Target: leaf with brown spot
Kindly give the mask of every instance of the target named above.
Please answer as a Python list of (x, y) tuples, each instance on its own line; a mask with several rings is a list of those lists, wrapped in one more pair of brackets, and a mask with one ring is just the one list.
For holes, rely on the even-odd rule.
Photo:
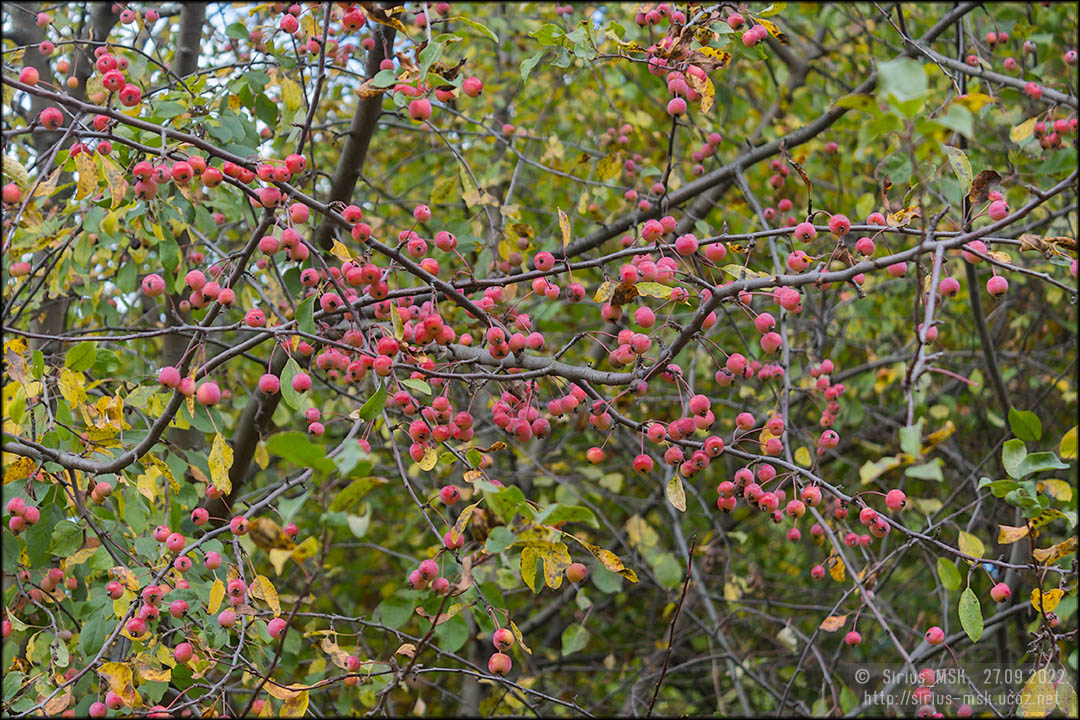
[(1076, 552), (1078, 545), (1078, 539), (1074, 536), (1063, 542), (1048, 548), (1041, 548), (1035, 549), (1032, 553), (1035, 560), (1041, 564), (1045, 565), (1049, 565), (1055, 562), (1062, 557)]
[(921, 217), (921, 208), (917, 206), (909, 206), (887, 216), (886, 221), (890, 227), (902, 227), (908, 225), (913, 219)]
[(605, 302), (611, 298), (615, 289), (615, 283), (610, 281), (605, 281), (598, 289), (593, 298), (594, 302)]
[(397, 6), (388, 11), (375, 2), (360, 2), (359, 4), (364, 8), (365, 12), (369, 18), (380, 24), (391, 27), (404, 35), (408, 35), (407, 29), (401, 21), (397, 19), (394, 15), (405, 11), (404, 6)]
[(769, 33), (782, 45), (788, 45), (788, 40), (786, 35), (782, 32), (778, 26), (770, 21), (763, 18), (750, 16), (751, 19), (764, 26)]
[(717, 69), (722, 69), (727, 67), (730, 63), (732, 57), (730, 53), (706, 46), (694, 50), (689, 57), (689, 62), (699, 66), (707, 72)]
[(829, 632), (834, 632), (845, 626), (847, 615), (828, 616), (819, 626), (820, 629)]
[(979, 172), (972, 182), (968, 195), (969, 202), (976, 204), (981, 204), (987, 200), (992, 187), (1001, 181), (1001, 176), (995, 171), (991, 169), (987, 169)]

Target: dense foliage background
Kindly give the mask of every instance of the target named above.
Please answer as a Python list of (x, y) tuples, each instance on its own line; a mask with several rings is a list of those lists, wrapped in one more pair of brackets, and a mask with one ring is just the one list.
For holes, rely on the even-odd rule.
[(1071, 3), (644, 3), (8, 3), (3, 4), (3, 710), (5, 714), (331, 715), (970, 714), (1076, 715), (1077, 7)]

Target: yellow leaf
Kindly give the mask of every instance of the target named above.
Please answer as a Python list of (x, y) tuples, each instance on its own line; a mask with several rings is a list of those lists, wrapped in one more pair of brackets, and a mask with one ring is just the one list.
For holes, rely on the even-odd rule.
[(463, 609), (465, 605), (460, 603), (456, 603), (448, 608), (445, 612), (435, 616), (430, 615), (423, 607), (418, 607), (414, 610), (418, 615), (432, 621), (437, 626), (442, 624), (451, 619)]
[(701, 96), (699, 109), (702, 113), (706, 113), (710, 110), (714, 103), (715, 97), (715, 88), (710, 78), (706, 75), (700, 78), (691, 73), (687, 73), (686, 76), (691, 87)]
[(599, 181), (605, 182), (616, 177), (621, 173), (624, 162), (624, 154), (620, 151), (608, 155), (603, 158), (597, 163), (596, 174)]
[(77, 188), (74, 200), (80, 200), (86, 198), (96, 191), (98, 184), (98, 175), (97, 166), (93, 158), (90, 154), (84, 151), (74, 156), (74, 162), (79, 176)]
[(665, 489), (666, 496), (671, 505), (681, 512), (685, 512), (686, 508), (686, 499), (685, 490), (680, 475), (677, 471), (668, 482)]
[(616, 285), (613, 281), (605, 281), (596, 292), (594, 296), (594, 302), (605, 302), (613, 296)]
[(315, 556), (318, 550), (318, 542), (315, 537), (309, 536), (291, 552), (291, 556), (295, 561), (299, 563), (306, 559)]
[(132, 669), (127, 663), (109, 662), (103, 664), (97, 671), (107, 681), (110, 690), (121, 696), (129, 707), (141, 705), (141, 700), (132, 683)]
[(834, 632), (845, 626), (847, 615), (830, 616), (828, 617), (818, 626), (821, 629), (828, 632)]
[(996, 99), (988, 95), (981, 93), (970, 93), (957, 97), (953, 102), (961, 105), (972, 112), (976, 112), (985, 105), (996, 102)]
[(1066, 503), (1072, 499), (1073, 493), (1072, 487), (1068, 482), (1058, 479), (1048, 479), (1039, 481), (1039, 488), (1043, 490), (1049, 495), (1059, 501)]
[(1049, 714), (1056, 707), (1056, 691), (1054, 685), (1054, 679), (1057, 675), (1051, 669), (1043, 667), (1036, 670), (1029, 679), (1022, 690), (1020, 701), (1017, 711), (1018, 716), (1024, 718), (1041, 718)]
[(257, 444), (254, 455), (254, 459), (261, 469), (266, 469), (269, 461), (268, 451), (264, 442), (261, 442)]
[(339, 241), (335, 239), (330, 250), (330, 253), (343, 262), (348, 262), (354, 259), (348, 248)]
[(253, 597), (263, 600), (272, 611), (275, 617), (280, 616), (281, 612), (280, 600), (276, 589), (271, 581), (265, 575), (257, 575), (251, 586), (251, 593)]
[(451, 530), (451, 541), (455, 543), (462, 537), (465, 528), (475, 509), (481, 503), (477, 502), (464, 508), (458, 518)]
[(544, 570), (545, 584), (553, 589), (558, 589), (561, 585), (563, 572), (571, 563), (571, 558), (565, 543), (545, 543), (536, 544), (537, 555), (544, 560)]
[(532, 653), (531, 649), (526, 645), (521, 632), (515, 622), (512, 619), (509, 624), (512, 632), (513, 633), (518, 644), (524, 652), (531, 655)]
[(727, 52), (719, 50), (709, 46), (702, 46), (695, 51), (716, 62), (716, 68), (724, 68), (731, 63), (731, 54)]
[(1025, 537), (1029, 534), (1029, 529), (1027, 525), (1023, 526), (1013, 526), (999, 525), (999, 535), (997, 541), (998, 544), (1010, 544)]
[(761, 17), (750, 17), (765, 27), (769, 34), (773, 35), (781, 45), (787, 45), (788, 41), (786, 35), (772, 22)]
[(922, 449), (922, 454), (926, 455), (935, 447), (954, 433), (956, 429), (955, 424), (949, 419), (942, 428), (930, 434), (926, 439), (926, 444)]
[[(981, 540), (977, 537), (964, 531), (959, 531), (958, 546), (960, 551), (975, 558), (982, 558), (984, 554), (984, 546)], [(974, 563), (970, 560), (964, 560), (970, 564)]]
[(522, 551), (520, 562), (520, 568), (522, 577), (526, 584), (534, 594), (538, 591), (535, 586), (535, 578), (537, 562), (537, 553), (534, 547), (525, 547)]
[(921, 208), (917, 206), (909, 206), (887, 216), (886, 221), (890, 227), (900, 227), (905, 226), (911, 222), (915, 218), (921, 217)]
[(233, 451), (220, 433), (216, 433), (213, 442), (208, 461), (212, 481), (215, 487), (227, 495), (231, 492), (231, 481), (229, 477), (229, 471), (233, 463)]
[(280, 717), (303, 717), (307, 710), (309, 699), (309, 695), (307, 690), (302, 690), (294, 697), (285, 700), (280, 711)]
[(438, 459), (438, 454), (434, 448), (429, 446), (425, 450), (419, 464), (422, 470), (426, 472), (432, 470), (437, 465)]
[(559, 225), (561, 232), (563, 249), (565, 250), (570, 241), (571, 231), (570, 223), (566, 214), (561, 208), (557, 208)]
[(395, 651), (395, 655), (399, 654), (404, 655), (410, 658), (414, 658), (417, 649), (415, 645), (411, 643), (404, 643)]
[(769, 277), (768, 273), (753, 270), (738, 264), (730, 264), (722, 267), (721, 270), (733, 276), (739, 280), (746, 280), (758, 278), (764, 278)]
[(812, 461), (810, 453), (807, 447), (801, 446), (795, 451), (794, 458), (796, 463), (803, 467), (810, 467)]
[(73, 371), (68, 368), (62, 368), (60, 372), (58, 383), (61, 394), (72, 408), (77, 408), (86, 398), (86, 392), (83, 374), (81, 372)]
[(1035, 611), (1041, 614), (1045, 611), (1047, 613), (1052, 612), (1058, 605), (1064, 595), (1064, 591), (1057, 588), (1044, 593), (1038, 587), (1031, 591), (1030, 600), (1031, 604)]
[(3, 479), (3, 484), (23, 480), (29, 476), (36, 466), (34, 462), (29, 458), (21, 455), (17, 460), (9, 464), (5, 464)]
[(631, 569), (626, 568), (620, 558), (612, 552), (606, 549), (592, 545), (568, 533), (565, 533), (581, 544), (603, 564), (610, 571), (618, 573), (632, 582), (638, 582), (637, 574)]
[(225, 584), (219, 577), (213, 584), (210, 591), (207, 609), (207, 613), (211, 615), (215, 614), (220, 606), (225, 594)]
[(128, 183), (122, 170), (117, 163), (108, 156), (99, 156), (102, 168), (105, 175), (111, 198), (111, 209), (116, 209), (123, 200), (128, 187)]
[(1010, 130), (1009, 137), (1012, 142), (1019, 144), (1032, 136), (1034, 127), (1038, 120), (1037, 117), (1033, 117), (1014, 127)]
[(1060, 441), (1058, 450), (1062, 460), (1073, 460), (1078, 458), (1077, 445), (1078, 427), (1076, 426), (1067, 431)]
[(844, 561), (838, 556), (832, 558), (829, 569), (830, 576), (837, 582), (844, 582), (846, 575)]
[(27, 170), (15, 159), (5, 155), (2, 159), (2, 168), (3, 174), (17, 185), (21, 192), (25, 193), (30, 186), (29, 176)]
[(640, 295), (662, 299), (667, 299), (671, 296), (672, 288), (655, 282), (638, 282), (635, 286)]
[(277, 699), (282, 700), (288, 700), (297, 696), (299, 691), (294, 689), (276, 684), (272, 681), (268, 681), (264, 687), (268, 694)]
[(129, 590), (134, 593), (139, 591), (141, 586), (132, 571), (122, 566), (115, 566), (109, 572), (110, 578), (119, 581)]
[(61, 173), (61, 168), (57, 167), (49, 176), (46, 180), (39, 184), (34, 192), (34, 197), (50, 197), (55, 193)]
[(901, 456), (895, 456), (882, 458), (875, 462), (868, 461), (861, 466), (859, 472), (860, 480), (861, 484), (865, 485), (870, 483), (888, 471), (900, 466), (902, 462)]
[(1044, 565), (1052, 564), (1062, 557), (1077, 551), (1078, 541), (1077, 537), (1073, 536), (1067, 540), (1051, 547), (1035, 549), (1032, 554), (1035, 560)]
[(272, 566), (274, 567), (276, 575), (280, 575), (286, 563), (292, 554), (292, 550), (280, 549), (275, 548), (269, 551), (269, 558)]
[(343, 669), (345, 668), (349, 654), (341, 649), (335, 641), (329, 637), (324, 637), (320, 644), (321, 649), (329, 656), (336, 666)]
[(300, 107), (303, 97), (301, 87), (296, 83), (287, 77), (282, 76), (280, 82), (284, 102), (289, 111), (295, 110)]

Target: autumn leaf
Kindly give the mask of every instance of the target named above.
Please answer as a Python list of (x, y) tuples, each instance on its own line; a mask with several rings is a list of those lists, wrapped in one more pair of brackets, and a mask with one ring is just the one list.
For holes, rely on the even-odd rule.
[(831, 616), (827, 617), (819, 626), (820, 629), (829, 632), (834, 632), (844, 626), (848, 616), (846, 615)]
[(220, 433), (216, 433), (212, 445), (208, 461), (211, 474), (211, 480), (215, 487), (220, 490), (226, 495), (230, 493), (232, 488), (229, 473), (233, 463), (233, 451)]

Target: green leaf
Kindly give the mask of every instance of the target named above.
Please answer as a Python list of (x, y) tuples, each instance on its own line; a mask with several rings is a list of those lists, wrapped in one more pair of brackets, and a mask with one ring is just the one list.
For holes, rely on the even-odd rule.
[(546, 50), (542, 49), (530, 57), (521, 62), (520, 66), (520, 70), (523, 83), (526, 82), (528, 77), (544, 55)]
[(921, 432), (924, 421), (923, 417), (919, 419), (914, 425), (904, 427), (899, 430), (900, 440), (900, 444), (902, 451), (911, 456), (917, 458), (922, 455), (921, 448)]
[(3, 680), (2, 690), (3, 700), (5, 703), (11, 700), (22, 686), (25, 675), (20, 672), (5, 672)]
[(1022, 440), (1014, 438), (1005, 442), (1002, 449), (1002, 464), (1009, 476), (1017, 479), (1023, 476), (1019, 471), (1020, 465), (1027, 456), (1026, 446)]
[(459, 613), (436, 627), (434, 633), (439, 641), (439, 647), (447, 652), (455, 652), (461, 649), (467, 641), (469, 636), (469, 627), (463, 616)]
[(952, 146), (943, 146), (948, 157), (949, 163), (961, 184), (961, 187), (965, 188), (970, 187), (973, 177), (971, 164), (966, 154), (962, 149)]
[(648, 558), (658, 582), (664, 587), (669, 588), (673, 588), (680, 584), (683, 580), (684, 568), (671, 553), (665, 552), (654, 554), (652, 557)]
[(477, 481), (476, 486), (482, 490), (488, 505), (504, 523), (509, 523), (518, 512), (531, 519), (534, 515), (519, 487), (513, 486), (500, 488), (486, 481)]
[(940, 458), (935, 458), (929, 462), (922, 464), (909, 467), (905, 470), (905, 475), (914, 478), (930, 480), (934, 480), (940, 482), (944, 480), (942, 470), (943, 460)]
[(588, 642), (588, 633), (582, 625), (578, 624), (572, 624), (564, 630), (561, 637), (562, 646), (561, 655), (568, 656), (585, 648)]
[(958, 570), (953, 562), (943, 557), (937, 558), (937, 571), (942, 584), (947, 590), (954, 591), (959, 590), (962, 584), (962, 578)]
[(928, 91), (928, 81), (922, 66), (919, 62), (911, 58), (903, 57), (878, 65), (879, 83), (879, 91), (884, 95), (890, 94), (899, 101), (903, 102), (923, 97)]
[(1042, 431), (1041, 421), (1033, 412), (1019, 410), (1009, 407), (1008, 418), (1010, 429), (1016, 437), (1026, 442), (1036, 442), (1041, 439)]
[(234, 22), (225, 27), (225, 32), (226, 36), (232, 39), (240, 39), (247, 40), (249, 36), (249, 31), (243, 22)]
[(441, 58), (444, 47), (444, 44), (440, 42), (433, 42), (425, 47), (420, 53), (418, 58), (420, 62), (419, 75), (421, 79), (426, 78), (428, 72), (433, 63), (437, 62)]
[(313, 443), (305, 433), (297, 431), (291, 431), (274, 434), (267, 442), (267, 451), (299, 466), (311, 468), (327, 474), (334, 471), (335, 465), (330, 459), (326, 458), (322, 447)]
[(429, 384), (423, 380), (414, 378), (411, 378), (400, 381), (401, 384), (416, 392), (431, 396), (432, 391)]
[(75, 371), (81, 372), (89, 369), (93, 366), (96, 356), (96, 342), (90, 341), (85, 341), (77, 344), (69, 349), (65, 357), (65, 367)]
[(487, 27), (476, 21), (464, 16), (458, 16), (448, 19), (451, 21), (458, 21), (474, 29), (479, 31), (493, 41), (496, 45), (499, 43), (499, 39), (497, 35)]
[(970, 586), (965, 589), (960, 598), (958, 606), (958, 612), (961, 625), (973, 643), (977, 643), (983, 633), (983, 618), (979, 601)]
[(539, 524), (555, 525), (564, 522), (584, 522), (598, 529), (599, 525), (594, 513), (588, 508), (581, 506), (565, 505), (557, 503), (546, 508), (536, 516), (533, 522)]
[(1008, 493), (1021, 487), (1020, 483), (1016, 481), (1003, 479), (1001, 480), (993, 481), (989, 478), (984, 477), (980, 481), (978, 488), (989, 487), (990, 491), (995, 497), (1002, 498)]
[(82, 528), (74, 522), (65, 520), (55, 525), (52, 534), (50, 551), (54, 556), (63, 557), (71, 555), (83, 545)]
[(500, 525), (492, 529), (487, 538), (485, 545), (485, 552), (494, 555), (508, 548), (515, 542), (516, 538), (512, 532), (504, 526)]
[(414, 602), (398, 596), (392, 596), (382, 601), (376, 608), (375, 617), (380, 618), (382, 623), (393, 629), (399, 628), (403, 625), (413, 616)]
[(294, 317), (297, 323), (297, 328), (302, 332), (314, 335), (315, 329), (313, 318), (313, 308), (315, 300), (315, 296), (313, 295), (306, 298), (296, 306)]
[(336, 495), (329, 507), (329, 511), (346, 511), (350, 509), (372, 489), (387, 482), (384, 478), (370, 476), (355, 480)]
[(1055, 453), (1051, 452), (1037, 452), (1025, 456), (1018, 465), (1017, 470), (1019, 477), (1025, 477), (1032, 474), (1053, 469), (1068, 469), (1069, 465), (1061, 462)]
[(292, 382), (295, 375), (301, 372), (301, 369), (293, 358), (289, 358), (281, 375), (280, 382), (280, 390), (283, 400), (294, 410), (299, 410), (303, 403), (302, 394), (296, 391), (293, 387)]
[(371, 420), (378, 416), (383, 410), (385, 406), (387, 393), (385, 384), (378, 388), (372, 396), (368, 398), (357, 412), (357, 417), (366, 420)]
[(153, 114), (157, 117), (165, 119), (170, 119), (186, 113), (188, 109), (183, 105), (177, 102), (171, 101), (164, 101), (157, 104), (154, 109)]

